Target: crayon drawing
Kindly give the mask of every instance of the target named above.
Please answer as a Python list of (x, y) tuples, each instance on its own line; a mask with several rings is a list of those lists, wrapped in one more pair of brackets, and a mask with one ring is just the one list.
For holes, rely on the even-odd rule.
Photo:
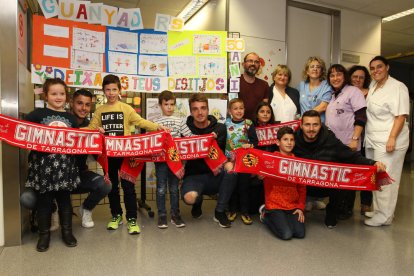
[(226, 100), (216, 99), (208, 99), (209, 109), (209, 114), (214, 116), (218, 121), (218, 122), (223, 123), (225, 122), (227, 114), (227, 102)]
[(141, 34), (140, 35), (140, 53), (143, 54), (167, 54), (168, 43), (167, 36), (166, 34), (151, 34), (143, 33)]
[(100, 53), (88, 52), (80, 50), (72, 49), (71, 64), (71, 68), (76, 69), (90, 70), (95, 71), (99, 71), (99, 72), (103, 71), (103, 54)]
[(194, 35), (193, 38), (193, 53), (196, 54), (221, 54), (221, 39), (219, 35)]
[(103, 32), (99, 32), (78, 28), (73, 28), (73, 47), (74, 49), (86, 51), (98, 53), (104, 53), (105, 51), (105, 33)]
[(138, 33), (121, 31), (110, 29), (108, 32), (109, 46), (109, 50), (114, 51), (118, 51), (134, 53), (138, 53)]
[(139, 55), (139, 56), (139, 67), (138, 74), (142, 75), (161, 76), (167, 76), (167, 63), (168, 57), (166, 56), (141, 55)]
[(169, 74), (171, 76), (192, 76), (196, 75), (196, 58), (193, 56), (170, 56), (169, 58), (168, 56)]
[(108, 54), (108, 72), (119, 73), (132, 74), (136, 75), (137, 73), (137, 58), (136, 54), (130, 54), (126, 53), (114, 52), (109, 51)]
[(226, 74), (226, 58), (222, 57), (199, 57), (199, 75), (202, 76), (225, 76)]

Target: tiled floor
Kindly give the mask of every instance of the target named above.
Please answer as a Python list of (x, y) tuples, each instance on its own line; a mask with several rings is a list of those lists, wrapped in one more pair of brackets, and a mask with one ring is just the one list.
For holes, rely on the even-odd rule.
[(34, 249), (38, 238), (35, 234), (25, 237), (24, 245), (0, 249), (0, 275), (168, 275), (332, 275), (413, 275), (414, 260), (414, 190), (412, 186), (414, 175), (409, 168), (405, 168), (403, 177), (395, 220), (392, 226), (373, 228), (364, 226), (361, 217), (356, 210), (354, 217), (347, 221), (341, 221), (336, 229), (329, 230), (323, 225), (324, 211), (314, 211), (306, 216), (307, 237), (302, 240), (282, 241), (273, 237), (256, 217), (253, 225), (245, 226), (238, 219), (231, 229), (221, 229), (212, 219), (214, 208), (212, 202), (203, 207), (203, 218), (197, 220), (190, 218), (190, 207), (182, 206), (183, 216), (187, 223), (187, 227), (179, 229), (170, 224), (168, 229), (162, 231), (156, 227), (156, 218), (152, 219), (145, 214), (140, 216), (139, 221), (143, 232), (137, 236), (128, 236), (125, 224), (116, 231), (108, 232), (105, 228), (109, 214), (108, 206), (99, 206), (94, 213), (95, 229), (84, 229), (79, 226), (79, 218), (74, 219), (75, 234), (79, 244), (74, 248), (66, 248), (61, 241), (58, 232), (53, 233), (50, 249), (44, 253), (39, 253)]

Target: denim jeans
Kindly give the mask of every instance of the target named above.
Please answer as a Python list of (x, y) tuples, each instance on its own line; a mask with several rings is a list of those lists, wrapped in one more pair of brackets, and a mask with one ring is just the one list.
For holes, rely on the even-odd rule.
[(90, 171), (84, 171), (80, 172), (80, 176), (81, 182), (79, 187), (71, 193), (89, 193), (88, 197), (87, 197), (83, 203), (83, 208), (89, 210), (93, 210), (100, 201), (111, 191), (112, 185), (109, 183), (105, 183), (104, 177), (94, 172)]
[(179, 180), (169, 168), (166, 162), (156, 162), (155, 164), (157, 184), (156, 189), (156, 200), (158, 212), (158, 216), (165, 216), (167, 212), (166, 211), (166, 203), (165, 205), (166, 198), (167, 186), (169, 187), (171, 211), (171, 215), (179, 215), (179, 200), (178, 193), (179, 189), (178, 188)]
[(216, 212), (222, 212), (227, 211), (230, 199), (236, 184), (235, 178), (237, 174), (230, 174), (224, 171), (215, 176), (211, 173), (194, 175), (190, 175), (184, 178), (182, 188), (181, 190), (183, 198), (186, 193), (194, 191), (197, 192), (198, 196), (195, 204), (201, 207), (203, 198), (203, 195), (214, 195), (218, 193)]
[(288, 240), (293, 237), (298, 238), (305, 238), (305, 228), (304, 223), (298, 222), (298, 214), (293, 215), (294, 210), (279, 210), (275, 209), (275, 210), (266, 211), (264, 218), (264, 222), (275, 236), (283, 240)]

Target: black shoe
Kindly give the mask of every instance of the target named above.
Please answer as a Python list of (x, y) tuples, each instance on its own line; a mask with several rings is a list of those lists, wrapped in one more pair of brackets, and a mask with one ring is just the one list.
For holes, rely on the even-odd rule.
[(202, 215), (202, 210), (200, 205), (196, 204), (195, 203), (192, 207), (191, 213), (193, 218), (197, 219), (201, 217)]
[(165, 216), (159, 216), (158, 219), (158, 228), (163, 229), (168, 228), (167, 219), (167, 217)]
[(44, 252), (48, 250), (50, 241), (50, 231), (46, 231), (43, 233), (39, 233), (39, 237), (36, 249), (37, 249), (38, 252)]
[(231, 223), (227, 216), (225, 212), (221, 212), (215, 211), (214, 221), (219, 223), (220, 227), (224, 228), (228, 228), (231, 227)]
[(71, 209), (69, 210), (59, 210), (59, 216), (60, 220), (61, 228), (62, 239), (66, 246), (70, 247), (74, 247), (77, 246), (77, 241), (72, 232), (72, 211)]
[(337, 221), (335, 217), (327, 216), (325, 218), (325, 224), (327, 228), (332, 229), (336, 227), (337, 223)]
[(178, 228), (180, 228), (185, 227), (185, 223), (182, 219), (180, 215), (173, 215), (171, 218), (171, 223), (173, 224)]

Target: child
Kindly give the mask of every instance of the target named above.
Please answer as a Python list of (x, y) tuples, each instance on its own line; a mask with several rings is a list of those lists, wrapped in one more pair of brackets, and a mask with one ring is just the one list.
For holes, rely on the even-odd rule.
[[(156, 198), (158, 213), (158, 228), (164, 229), (168, 227), (167, 220), (165, 203), (166, 197), (166, 189), (168, 183), (170, 195), (171, 215), (171, 222), (177, 227), (185, 227), (185, 224), (181, 217), (179, 207), (179, 197), (178, 188), (179, 180), (171, 171), (165, 162), (156, 162), (155, 164), (157, 184), (156, 193)], [(173, 115), (176, 103), (176, 98), (171, 91), (166, 90), (159, 94), (158, 99), (159, 105), (162, 111), (162, 116), (158, 119), (155, 122), (171, 129), (171, 134), (173, 138), (178, 138), (184, 136), (191, 136), (192, 134), (185, 122), (181, 119)]]
[[(127, 136), (131, 134), (130, 126), (134, 125), (149, 131), (166, 129), (162, 126), (144, 119), (136, 113), (132, 107), (119, 101), (121, 86), (119, 77), (110, 74), (103, 78), (102, 88), (107, 99), (106, 104), (97, 109), (87, 129), (97, 129), (101, 127), (105, 130), (105, 135), (116, 136)], [(116, 230), (122, 223), (122, 209), (120, 201), (118, 174), (124, 158), (108, 157), (108, 171), (110, 180), (112, 184), (112, 190), (108, 195), (112, 217), (111, 221), (107, 225), (107, 230)], [(124, 200), (126, 213), (128, 233), (132, 235), (141, 233), (136, 221), (137, 217), (137, 204), (135, 188), (134, 184), (124, 179), (121, 179), (121, 185), (124, 192)]]
[[(272, 232), (277, 237), (283, 240), (288, 240), (293, 237), (298, 238), (305, 238), (304, 214), (304, 210), (306, 198), (306, 186), (282, 181), (274, 178), (264, 177), (265, 199), (265, 204), (259, 210), (260, 218), (268, 227)], [(277, 143), (281, 155), (293, 156), (292, 151), (295, 145), (294, 134), (293, 130), (289, 127), (282, 127), (277, 134)]]
[[(233, 159), (231, 151), (241, 147), (248, 148), (252, 146), (248, 142), (248, 131), (253, 122), (248, 119), (244, 119), (244, 112), (245, 110), (243, 101), (237, 97), (229, 102), (228, 108), (231, 118), (226, 119), (227, 136), (226, 149), (225, 154), (229, 159)], [(237, 181), (237, 185), (230, 202), (230, 211), (228, 214), (228, 219), (233, 222), (237, 216), (237, 211), (236, 213), (238, 202), (240, 205), (241, 219), (245, 225), (249, 225), (253, 222), (249, 214), (249, 184), (250, 174), (239, 173), (235, 179)]]
[[(72, 207), (71, 203), (70, 192), (77, 187), (80, 182), (78, 169), (74, 155), (44, 153), (35, 151), (31, 151), (29, 156), (28, 173), (26, 186), (35, 190), (37, 199), (36, 205), (37, 209), (37, 217), (39, 233), (39, 239), (37, 245), (37, 251), (42, 252), (47, 251), (49, 247), (52, 206), (53, 199), (56, 199), (58, 206), (62, 235), (62, 239), (68, 247), (73, 247), (77, 245), (77, 241), (72, 232)], [(40, 108), (33, 111), (27, 115), (25, 119), (31, 122), (38, 123), (50, 126), (69, 127), (73, 128), (77, 127), (76, 118), (71, 114), (65, 111), (64, 107), (67, 99), (67, 87), (64, 81), (57, 79), (47, 79), (44, 84), (43, 89), (47, 104), (47, 108)]]

